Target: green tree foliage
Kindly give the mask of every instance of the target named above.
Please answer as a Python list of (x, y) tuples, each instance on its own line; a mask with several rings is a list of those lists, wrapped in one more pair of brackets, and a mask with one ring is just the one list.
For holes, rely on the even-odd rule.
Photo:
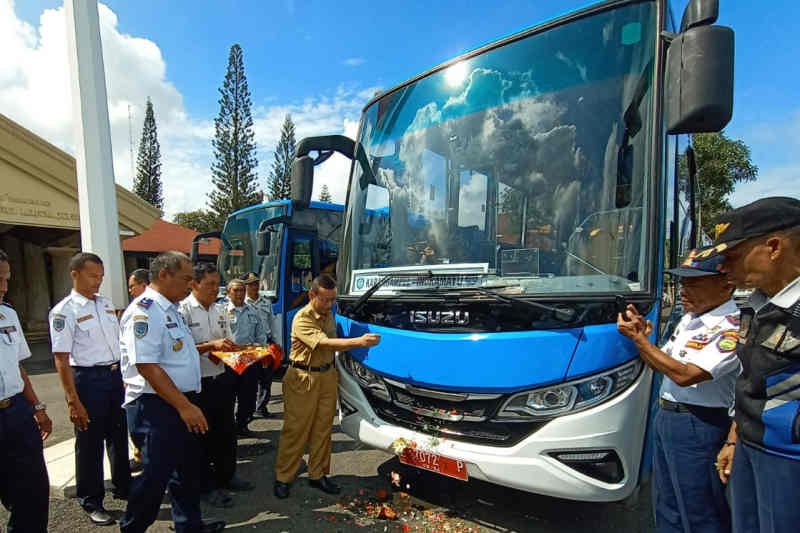
[(256, 168), (257, 163), (250, 95), (245, 73), (242, 49), (238, 44), (234, 44), (230, 50), (228, 65), (223, 85), (220, 89), (219, 113), (215, 121), (215, 136), (213, 140), (214, 160), (211, 167), (213, 184), (215, 188), (208, 196), (208, 208), (216, 218), (218, 225), (233, 211), (261, 202), (264, 194), (258, 189)]
[(175, 214), (172, 221), (175, 223), (194, 230), (200, 233), (205, 233), (222, 229), (218, 222), (216, 216), (208, 211), (201, 209), (193, 211), (183, 212)]
[(281, 136), (274, 152), (274, 159), (268, 180), (269, 188), (268, 193), (270, 200), (287, 199), (291, 197), (291, 169), (295, 154), (295, 126), (290, 115), (287, 114), (281, 129)]
[(759, 167), (752, 163), (750, 149), (743, 141), (731, 139), (723, 133), (693, 134), (693, 144), (697, 166), (697, 178), (699, 193), (700, 220), (703, 229), (708, 235), (713, 235), (713, 219), (718, 215), (732, 208), (728, 198), (738, 183), (756, 181)]
[(146, 201), (163, 212), (163, 200), (161, 176), (160, 145), (158, 140), (156, 124), (152, 102), (148, 97), (146, 104), (146, 112), (138, 152), (136, 168), (136, 174), (133, 181), (133, 192)]
[(332, 202), (332, 197), (328, 188), (327, 184), (323, 184), (321, 188), (319, 197), (319, 201), (324, 202)]

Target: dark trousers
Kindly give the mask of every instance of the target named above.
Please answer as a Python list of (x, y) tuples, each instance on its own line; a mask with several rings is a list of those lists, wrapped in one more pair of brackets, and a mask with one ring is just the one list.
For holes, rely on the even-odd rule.
[[(201, 526), (200, 495), (203, 455), (200, 437), (189, 432), (176, 410), (155, 394), (144, 394), (126, 406), (128, 424), (134, 444), (142, 451), (142, 473), (133, 478), (126, 511), (120, 522), (121, 532), (143, 533), (156, 520), (166, 488), (171, 495), (171, 510), (176, 532), (197, 532)], [(199, 404), (198, 394), (186, 393), (189, 401)]]
[(257, 410), (266, 410), (271, 397), (271, 389), (274, 373), (274, 367), (270, 366), (261, 368), (259, 374), (257, 398)]
[(236, 407), (235, 419), (237, 427), (245, 427), (251, 420), (255, 412), (256, 404), (256, 398), (259, 380), (259, 373), (262, 366), (258, 363), (250, 365), (240, 376), (228, 367), (226, 367), (226, 373), (234, 384)]
[(86, 431), (75, 429), (76, 475), (77, 496), (83, 508), (89, 511), (102, 507), (104, 492), (103, 459), (103, 448), (105, 443), (111, 470), (112, 491), (118, 495), (127, 496), (130, 487), (131, 477), (129, 465), (127, 425), (123, 408), (124, 390), (120, 369), (116, 368), (96, 366), (97, 367), (73, 367), (74, 382), (80, 400), (86, 409), (90, 420)]
[(797, 501), (797, 495), (800, 491), (800, 460), (791, 459), (771, 454), (740, 441), (736, 446), (731, 477), (729, 482), (733, 523), (733, 532), (738, 533), (788, 533), (800, 530), (800, 505)]
[(4, 409), (0, 409), (0, 501), (11, 512), (7, 527), (9, 533), (42, 533), (47, 532), (49, 497), (49, 481), (43, 454), (43, 446), (40, 434), (33, 418), (33, 410), (21, 393), (11, 398), (11, 405)]
[(218, 376), (203, 378), (199, 404), (209, 424), (209, 431), (201, 438), (205, 455), (205, 472), (204, 491), (225, 487), (234, 476), (236, 465), (236, 428), (234, 420), (234, 393), (233, 384), (229, 376), (224, 373)]
[(661, 533), (672, 532), (696, 533), (701, 532), (730, 532), (730, 517), (723, 486), (715, 469), (716, 456), (725, 440), (730, 426), (730, 421), (724, 413), (720, 416), (701, 416), (691, 413), (680, 413), (659, 409), (656, 415), (653, 472), (653, 503), (656, 529)]

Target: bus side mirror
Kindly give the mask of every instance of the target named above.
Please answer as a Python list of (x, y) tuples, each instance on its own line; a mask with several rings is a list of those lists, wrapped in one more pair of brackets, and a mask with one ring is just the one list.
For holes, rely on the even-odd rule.
[(300, 208), (304, 208), (308, 206), (311, 200), (313, 184), (314, 165), (314, 161), (311, 157), (304, 155), (295, 158), (292, 165), (291, 182), (291, 199), (294, 205)]
[(271, 243), (271, 232), (268, 230), (264, 231), (260, 231), (258, 234), (258, 247), (257, 254), (260, 256), (265, 256), (269, 254), (270, 247)]
[(733, 101), (734, 32), (731, 28), (720, 26), (696, 26), (678, 34), (670, 44), (667, 53), (665, 114), (667, 131), (671, 134), (714, 132), (722, 130), (732, 118)]
[(719, 0), (690, 0), (685, 9), (682, 17), (680, 31), (684, 32), (689, 29), (696, 27), (714, 24), (717, 21), (719, 12)]
[(198, 262), (199, 256), (199, 246), (202, 241), (212, 238), (216, 238), (224, 240), (221, 232), (217, 231), (213, 231), (211, 232), (201, 233), (194, 236), (191, 247), (190, 255), (190, 259), (193, 265)]

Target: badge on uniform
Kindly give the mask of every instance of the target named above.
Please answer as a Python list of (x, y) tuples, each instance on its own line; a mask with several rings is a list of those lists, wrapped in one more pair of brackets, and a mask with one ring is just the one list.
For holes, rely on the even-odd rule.
[(142, 308), (147, 309), (152, 305), (153, 301), (152, 299), (148, 298), (141, 298), (137, 303), (138, 306)]
[(176, 339), (174, 343), (173, 344), (172, 348), (174, 352), (177, 352), (181, 350), (183, 346), (183, 343), (181, 339)]
[(706, 334), (698, 334), (693, 337), (688, 341), (686, 342), (685, 347), (696, 350), (702, 350), (705, 346), (709, 344), (710, 340), (709, 336)]
[(65, 326), (65, 316), (60, 314), (54, 314), (53, 319), (53, 328), (56, 332), (60, 332), (64, 330)]
[(148, 332), (149, 326), (147, 322), (143, 321), (134, 322), (133, 328), (134, 334), (137, 338), (143, 338)]
[(762, 342), (760, 345), (770, 350), (775, 350), (782, 340), (787, 331), (786, 326), (782, 324), (778, 324), (774, 329), (767, 339)]
[(728, 353), (732, 352), (736, 349), (739, 339), (739, 335), (737, 331), (731, 330), (723, 331), (717, 340), (716, 345), (717, 349), (722, 353)]
[(739, 335), (739, 342), (746, 344), (748, 336), (749, 336), (750, 328), (753, 316), (751, 313), (745, 313), (743, 312), (740, 318)]

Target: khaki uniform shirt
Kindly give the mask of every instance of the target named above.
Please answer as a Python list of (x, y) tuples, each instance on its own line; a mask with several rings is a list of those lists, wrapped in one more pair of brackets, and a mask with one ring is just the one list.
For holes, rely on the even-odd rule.
[(329, 338), (337, 338), (336, 327), (333, 312), (322, 316), (316, 312), (309, 303), (296, 314), (292, 322), (291, 339), (300, 341), (303, 345), (300, 349), (291, 348), (290, 361), (311, 366), (319, 366), (333, 363), (335, 350), (319, 346), (320, 341)]

